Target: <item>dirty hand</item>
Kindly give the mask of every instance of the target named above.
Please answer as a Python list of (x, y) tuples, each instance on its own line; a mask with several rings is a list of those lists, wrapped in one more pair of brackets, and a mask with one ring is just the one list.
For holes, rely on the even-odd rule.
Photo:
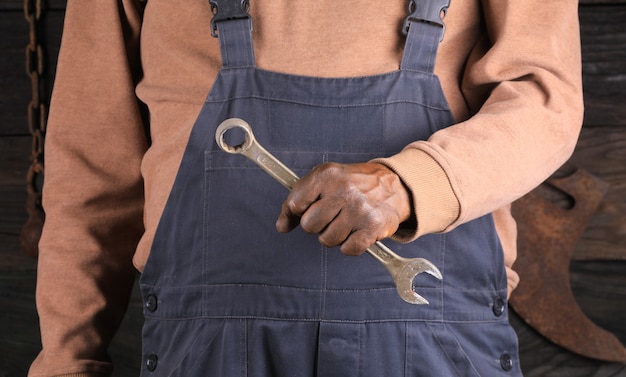
[(306, 233), (319, 234), (319, 242), (326, 247), (341, 246), (341, 252), (347, 255), (360, 255), (370, 246), (377, 241), (395, 234), (401, 222), (408, 220), (411, 215), (411, 207), (409, 193), (397, 174), (382, 164), (374, 163), (346, 164), (325, 163), (314, 168), (311, 172), (296, 183), (283, 205), (275, 227), (280, 232), (289, 232), (299, 224)]

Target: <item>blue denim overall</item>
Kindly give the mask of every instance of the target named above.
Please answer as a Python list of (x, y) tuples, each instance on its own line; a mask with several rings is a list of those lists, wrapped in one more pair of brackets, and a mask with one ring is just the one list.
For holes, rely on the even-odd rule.
[(433, 68), (442, 27), (422, 22), (410, 22), (400, 71), (359, 78), (323, 78), (294, 76), (255, 68), (250, 19), (217, 22), (223, 66), (193, 128), (174, 186), (164, 211), (141, 282), (145, 316), (142, 376), (304, 377), (399, 376), (520, 376), (516, 335), (508, 323), (506, 301), (507, 287), (502, 251), (490, 216), (481, 217), (446, 234), (427, 235), (407, 245), (383, 241), (401, 256), (429, 258), (444, 275), (442, 282), (424, 273), (417, 277), (418, 292), (431, 302), (427, 305), (412, 305), (400, 300), (388, 271), (371, 256), (346, 257), (336, 248), (328, 249), (320, 245), (316, 237), (299, 229), (280, 235), (273, 226), (288, 191), (245, 157), (224, 152), (214, 143), (215, 128), (230, 116), (245, 119), (252, 127), (258, 141), (301, 177), (317, 164), (328, 161), (352, 163), (395, 154), (412, 141), (429, 137), (433, 132), (454, 123)]

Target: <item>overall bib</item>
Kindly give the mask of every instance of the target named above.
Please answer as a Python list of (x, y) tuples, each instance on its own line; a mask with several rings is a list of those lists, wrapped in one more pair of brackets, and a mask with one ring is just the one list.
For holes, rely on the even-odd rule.
[(520, 376), (516, 335), (508, 323), (506, 302), (507, 288), (502, 250), (490, 215), (462, 225), (450, 233), (427, 235), (407, 245), (385, 240), (385, 244), (404, 257), (425, 257), (434, 263), (443, 274), (442, 282), (425, 273), (417, 276), (417, 292), (431, 302), (427, 305), (412, 305), (400, 300), (388, 271), (368, 254), (349, 258), (338, 250), (322, 247), (315, 236), (298, 229), (279, 235), (273, 226), (288, 191), (245, 157), (221, 152), (214, 139), (216, 127), (228, 117), (242, 118), (250, 124), (258, 141), (301, 177), (313, 167), (327, 161), (354, 163), (392, 155), (414, 140), (426, 139), (434, 132), (454, 122), (433, 69), (442, 27), (422, 22), (410, 22), (400, 70), (386, 74), (354, 78), (322, 78), (297, 76), (256, 69), (249, 18), (217, 22), (223, 66), (194, 126), (171, 193), (163, 213), (140, 284), (144, 302), (143, 357), (142, 376), (286, 377), (417, 376)]

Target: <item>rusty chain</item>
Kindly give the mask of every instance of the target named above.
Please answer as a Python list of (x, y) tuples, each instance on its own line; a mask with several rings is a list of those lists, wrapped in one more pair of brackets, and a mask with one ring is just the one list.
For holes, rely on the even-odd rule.
[(45, 216), (41, 202), (41, 192), (44, 173), (44, 157), (43, 152), (47, 118), (47, 102), (46, 93), (44, 49), (41, 37), (42, 21), (45, 11), (44, 0), (24, 0), (24, 14), (29, 26), (29, 43), (26, 48), (26, 72), (31, 82), (32, 97), (27, 110), (28, 114), (28, 128), (32, 138), (31, 154), (30, 158), (31, 162), (26, 179), (27, 192), (26, 209), (29, 217), (21, 230), (20, 239), (22, 250), (30, 256), (34, 257), (38, 256), (38, 245)]

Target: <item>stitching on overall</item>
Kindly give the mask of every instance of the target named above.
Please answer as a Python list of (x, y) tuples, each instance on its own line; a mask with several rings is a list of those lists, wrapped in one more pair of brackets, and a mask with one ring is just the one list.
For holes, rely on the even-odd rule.
[[(444, 233), (441, 237), (441, 253), (442, 253), (440, 270), (443, 276), (445, 276), (446, 271), (446, 234)], [(441, 318), (443, 323), (445, 316), (445, 302), (444, 298), (445, 294), (445, 289), (443, 284), (443, 280), (439, 281), (440, 286), (441, 296), (440, 295), (441, 307)]]
[(409, 347), (410, 341), (409, 343), (408, 324), (409, 323), (405, 322), (404, 323), (405, 347), (404, 368), (404, 377), (408, 377), (408, 363)]
[(242, 335), (241, 338), (241, 342), (240, 346), (241, 352), (241, 376), (248, 376), (248, 346), (247, 348), (248, 340), (248, 319), (244, 318), (240, 320), (242, 329), (241, 330)]
[(363, 367), (362, 362), (363, 348), (363, 332), (364, 324), (359, 324), (358, 328), (359, 330), (358, 338), (359, 346), (359, 352), (357, 356), (357, 376), (362, 376)]
[[(212, 335), (209, 340), (204, 342), (198, 357), (193, 361), (191, 363), (189, 370), (189, 372), (192, 372), (198, 368), (203, 355), (204, 356), (209, 348), (213, 343), (214, 339), (219, 335), (220, 331), (214, 331)], [(206, 323), (202, 326), (202, 330), (195, 334), (196, 337), (187, 351), (180, 361), (174, 369), (174, 371), (179, 371), (183, 362), (188, 358), (198, 342), (201, 341), (202, 335), (205, 333), (203, 332), (208, 325)], [(218, 326), (221, 328), (224, 326), (225, 320)]]
[(321, 277), (320, 275), (321, 280), (320, 297), (320, 309), (319, 311), (320, 315), (320, 319), (325, 317), (325, 304), (327, 288), (328, 267), (327, 265), (328, 251), (326, 247), (320, 245), (320, 260), (321, 266), (320, 271)]
[[(203, 217), (202, 221), (203, 225), (202, 236), (203, 241), (202, 258), (202, 266), (201, 270), (202, 276), (202, 282), (204, 286), (207, 282), (207, 273), (206, 268), (209, 262), (209, 254), (207, 251), (209, 247), (209, 238), (206, 230), (208, 227), (209, 206), (210, 200), (207, 199), (211, 197), (211, 185), (206, 173), (203, 176), (203, 189), (205, 194), (203, 196)], [(207, 294), (207, 290), (203, 290), (202, 297), (201, 311), (203, 315), (207, 315), (206, 308), (208, 299)], [(212, 154), (204, 153), (205, 167), (205, 171), (212, 168)]]
[(220, 99), (207, 99), (206, 103), (227, 103), (235, 100), (250, 99), (254, 99), (302, 105), (323, 108), (352, 108), (376, 106), (407, 103), (421, 106), (428, 109), (447, 112), (448, 108), (429, 105), (421, 102), (408, 100), (400, 100), (373, 102), (349, 105), (321, 105), (316, 103), (299, 100), (290, 100), (275, 98), (270, 96), (250, 95), (245, 95), (243, 96), (236, 96)]
[[(320, 301), (320, 309), (319, 311), (320, 315), (320, 319), (326, 317), (325, 309), (326, 295), (327, 290), (328, 268), (328, 249), (324, 246), (320, 245), (321, 257), (320, 261), (321, 265), (321, 278)], [(322, 162), (328, 162), (328, 154), (324, 153), (322, 156)]]
[[(457, 364), (452, 357), (451, 357), (446, 349), (446, 347), (441, 341), (438, 335), (433, 330), (430, 323), (427, 323), (426, 326), (429, 330), (433, 339), (434, 339), (449, 362), (449, 365), (453, 367), (456, 372), (457, 376), (465, 376), (467, 371), (459, 371)], [(454, 334), (450, 332), (446, 324), (442, 324), (444, 332), (455, 344), (457, 351), (461, 353), (467, 363), (471, 368), (474, 374), (478, 377), (480, 377), (480, 373), (476, 369), (471, 360), (463, 348)]]

